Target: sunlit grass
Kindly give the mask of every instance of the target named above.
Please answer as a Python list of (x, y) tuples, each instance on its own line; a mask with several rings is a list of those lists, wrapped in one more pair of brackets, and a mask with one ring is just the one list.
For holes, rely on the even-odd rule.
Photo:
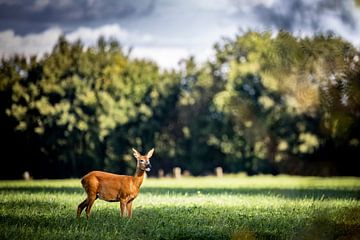
[(129, 220), (119, 216), (119, 203), (95, 202), (90, 220), (87, 224), (84, 215), (80, 223), (76, 221), (76, 207), (85, 197), (79, 179), (65, 180), (7, 181), (0, 182), (0, 239), (227, 239), (231, 238), (240, 239), (351, 239), (360, 238), (360, 178), (328, 178), (280, 176), (276, 177), (266, 176), (248, 177), (237, 175), (229, 175), (222, 178), (208, 177), (173, 179), (157, 179), (149, 178), (145, 180), (139, 197), (134, 201), (133, 218)]

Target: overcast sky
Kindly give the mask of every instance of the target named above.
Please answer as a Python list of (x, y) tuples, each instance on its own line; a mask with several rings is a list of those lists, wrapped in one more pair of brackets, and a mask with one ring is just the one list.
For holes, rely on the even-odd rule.
[(321, 32), (331, 32), (344, 38), (360, 47), (360, 1), (356, 0), (207, 0), (0, 0), (0, 57), (6, 57), (14, 53), (33, 54), (40, 55), (51, 50), (60, 35), (64, 34), (71, 41), (81, 38), (87, 46), (94, 44), (100, 35), (116, 38), (127, 48), (133, 47), (132, 57), (145, 57), (155, 60), (163, 68), (176, 68), (179, 60), (193, 54), (199, 61), (203, 61), (212, 55), (212, 46), (223, 37), (233, 38), (236, 34), (250, 29), (259, 31), (284, 29), (292, 32), (297, 35), (306, 36)]

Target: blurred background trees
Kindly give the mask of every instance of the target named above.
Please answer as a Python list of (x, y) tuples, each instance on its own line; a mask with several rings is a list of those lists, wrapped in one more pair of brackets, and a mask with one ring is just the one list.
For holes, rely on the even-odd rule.
[(130, 58), (117, 41), (100, 38), (96, 46), (85, 48), (80, 41), (69, 42), (61, 36), (52, 52), (40, 59), (15, 56), (9, 59), (2, 59), (0, 67), (0, 123), (2, 154), (1, 178), (19, 178), (25, 170), (37, 178), (79, 177), (88, 171), (96, 169), (131, 174), (136, 164), (130, 152), (132, 146), (143, 152), (154, 146), (156, 153), (151, 174), (156, 175), (159, 168), (169, 173), (174, 166), (179, 166), (196, 175), (206, 174), (213, 171), (215, 167), (222, 166), (226, 172), (244, 171), (250, 174), (267, 173), (276, 174), (281, 173), (315, 175), (360, 175), (355, 165), (360, 152), (360, 73), (359, 50), (341, 38), (321, 35), (309, 38), (298, 38), (287, 32), (271, 33), (248, 32), (233, 39), (225, 39), (214, 46), (215, 54), (214, 59), (200, 65), (191, 57), (180, 62), (180, 70), (164, 71), (151, 61)]

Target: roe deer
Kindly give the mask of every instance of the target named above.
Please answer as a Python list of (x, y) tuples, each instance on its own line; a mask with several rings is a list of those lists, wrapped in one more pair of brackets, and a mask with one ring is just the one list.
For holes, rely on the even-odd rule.
[(84, 208), (86, 208), (86, 213), (87, 219), (89, 219), (92, 205), (97, 198), (111, 202), (120, 202), (121, 216), (124, 216), (125, 211), (127, 208), (128, 217), (132, 217), (132, 201), (136, 198), (139, 193), (141, 185), (144, 179), (145, 171), (150, 171), (151, 165), (149, 161), (154, 152), (154, 148), (149, 151), (146, 155), (141, 155), (138, 151), (133, 148), (133, 154), (137, 160), (137, 165), (135, 175), (131, 176), (114, 174), (101, 171), (92, 171), (85, 175), (81, 180), (82, 185), (87, 195), (87, 198), (79, 204), (77, 211), (77, 218), (79, 219)]

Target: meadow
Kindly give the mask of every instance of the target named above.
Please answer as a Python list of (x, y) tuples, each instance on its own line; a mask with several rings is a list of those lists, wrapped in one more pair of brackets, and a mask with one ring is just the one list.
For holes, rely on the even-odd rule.
[(84, 214), (79, 223), (76, 218), (76, 207), (86, 196), (78, 179), (58, 180), (0, 181), (0, 239), (170, 239), (360, 239), (360, 178), (350, 177), (335, 177), (331, 178), (284, 176), (257, 176), (227, 175), (222, 178), (210, 177), (190, 177), (179, 179), (166, 178), (162, 179), (150, 178), (145, 179), (140, 194), (133, 204), (133, 219), (121, 218), (119, 212), (119, 203), (110, 203), (99, 200), (95, 202), (90, 220), (87, 222)]

